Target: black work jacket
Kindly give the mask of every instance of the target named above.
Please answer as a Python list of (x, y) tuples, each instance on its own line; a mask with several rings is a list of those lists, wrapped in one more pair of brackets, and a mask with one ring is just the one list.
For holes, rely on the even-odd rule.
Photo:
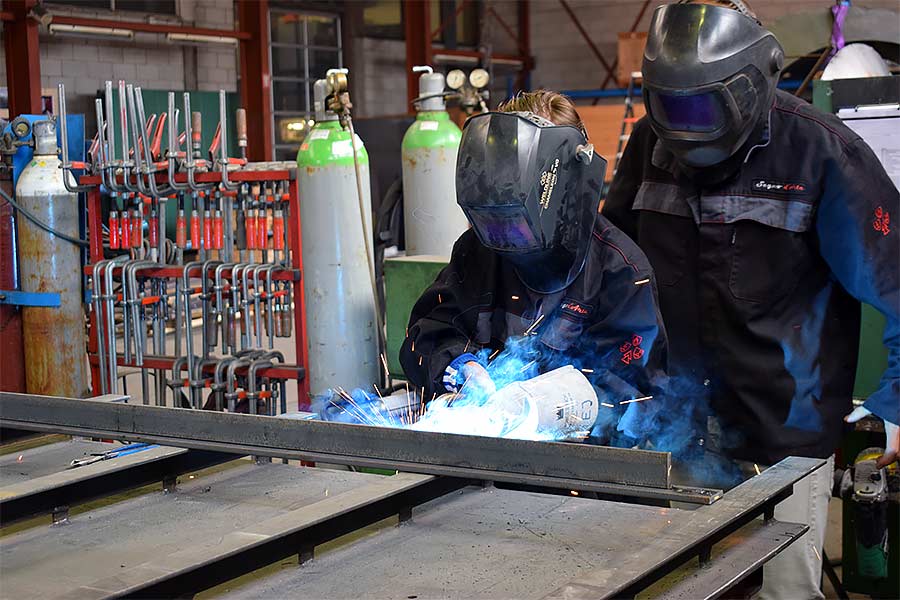
[(861, 138), (835, 118), (786, 93), (778, 92), (763, 142), (750, 149), (737, 175), (711, 188), (694, 185), (680, 170), (672, 155), (664, 150), (645, 119), (636, 124), (609, 193), (603, 213), (638, 243), (650, 260), (660, 287), (660, 303), (669, 336), (672, 382), (686, 391), (685, 400), (699, 406), (708, 400), (728, 437), (727, 448), (734, 457), (770, 464), (789, 455), (827, 457), (839, 445), (843, 415), (849, 413), (858, 352), (860, 300), (873, 305), (887, 317), (886, 343), (891, 357), (877, 392), (864, 404), (875, 414), (897, 424), (900, 410), (900, 264), (900, 196), (875, 155)]
[[(487, 357), (504, 348), (509, 338), (517, 337), (517, 351), (527, 352), (540, 373), (569, 364), (583, 370), (598, 390), (602, 400), (615, 408), (603, 407), (594, 435), (606, 443), (618, 416), (626, 408), (617, 402), (652, 394), (661, 387), (665, 375), (666, 337), (659, 312), (655, 282), (646, 258), (634, 242), (598, 214), (585, 267), (569, 287), (553, 295), (540, 294), (528, 289), (520, 280), (510, 263), (481, 244), (472, 230), (466, 231), (454, 245), (451, 260), (412, 308), (407, 337), (400, 351), (400, 361), (409, 382), (423, 389), (423, 398), (445, 393), (444, 374), (450, 362), (466, 352)], [(530, 337), (521, 338), (531, 328)]]

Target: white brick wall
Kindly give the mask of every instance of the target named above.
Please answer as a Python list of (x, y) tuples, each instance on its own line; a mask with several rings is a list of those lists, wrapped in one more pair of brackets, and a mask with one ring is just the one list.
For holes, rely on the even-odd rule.
[[(184, 46), (168, 43), (163, 35), (136, 32), (134, 39), (126, 41), (110, 41), (57, 36), (42, 34), (40, 40), (41, 74), (43, 88), (54, 88), (60, 82), (65, 83), (71, 110), (91, 110), (90, 98), (109, 80), (125, 79), (148, 89), (185, 90)], [(236, 92), (238, 72), (237, 46), (205, 44), (197, 47), (197, 87), (201, 90), (213, 91), (220, 89)], [(175, 24), (217, 29), (232, 29), (234, 25), (234, 0), (183, 0), (181, 7), (185, 19), (153, 15), (154, 22), (169, 21)], [(102, 11), (53, 6), (54, 13), (119, 20), (146, 20), (148, 14)], [(0, 44), (0, 80), (6, 86), (5, 59)]]

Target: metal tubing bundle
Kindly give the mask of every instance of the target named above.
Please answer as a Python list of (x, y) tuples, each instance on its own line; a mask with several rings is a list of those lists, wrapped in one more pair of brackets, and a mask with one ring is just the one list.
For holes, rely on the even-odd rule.
[[(219, 91), (218, 123), (210, 146), (203, 152), (200, 112), (192, 112), (189, 93), (183, 93), (181, 112), (176, 106), (175, 92), (168, 93), (166, 113), (146, 115), (141, 88), (119, 81), (117, 123), (113, 111), (114, 84), (107, 80), (103, 96), (94, 101), (98, 132), (89, 151), (89, 162), (74, 164), (68, 160), (64, 84), (59, 85), (63, 182), (71, 192), (87, 192), (91, 238), (91, 264), (85, 269), (92, 282), (91, 355), (95, 393), (119, 393), (122, 365), (140, 370), (144, 404), (167, 405), (171, 395), (173, 406), (273, 414), (286, 411), (286, 379), (296, 379), (303, 390), (305, 381), (305, 339), (302, 329), (302, 294), (295, 294), (294, 285), (300, 278), (299, 224), (290, 223), (291, 215), (299, 215), (294, 170), (283, 165), (252, 165), (247, 162), (246, 113), (239, 108), (234, 120), (240, 157), (229, 157), (225, 91)], [(298, 365), (286, 365), (283, 353), (274, 351), (276, 337), (295, 338)], [(176, 210), (174, 237), (167, 234), (166, 217), (169, 210)], [(108, 220), (101, 224), (102, 202), (108, 202)], [(109, 195), (101, 199), (100, 184)], [(83, 169), (78, 177), (71, 170)], [(168, 142), (163, 150), (164, 131)]]

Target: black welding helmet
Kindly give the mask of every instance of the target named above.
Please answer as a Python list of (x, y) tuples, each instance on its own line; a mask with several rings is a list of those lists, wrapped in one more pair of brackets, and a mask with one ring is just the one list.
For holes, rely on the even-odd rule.
[(504, 113), (490, 112), (471, 117), (465, 124), (457, 159), (456, 186), (457, 199), (482, 244), (510, 261), (524, 285), (540, 293), (552, 293), (568, 287), (583, 268), (598, 210), (606, 164), (605, 159), (595, 153), (581, 130), (570, 126), (558, 126), (531, 113)]
[(783, 49), (772, 33), (768, 31), (738, 2), (735, 9), (703, 4), (680, 3), (659, 7), (654, 13), (644, 54), (642, 69), (644, 98), (650, 124), (666, 149), (673, 153), (680, 163), (695, 168), (709, 167), (723, 162), (736, 153), (766, 118), (772, 105), (784, 55)]

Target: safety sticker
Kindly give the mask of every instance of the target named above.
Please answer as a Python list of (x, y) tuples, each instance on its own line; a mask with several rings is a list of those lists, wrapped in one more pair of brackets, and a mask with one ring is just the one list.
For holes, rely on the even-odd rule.
[(351, 140), (344, 140), (336, 141), (332, 143), (332, 154), (335, 156), (353, 156), (353, 150)]
[(328, 139), (330, 135), (330, 130), (324, 129), (318, 129), (313, 131), (309, 134), (308, 139), (315, 140)]
[(420, 121), (419, 128), (421, 130), (430, 131), (436, 131), (439, 125), (437, 121)]

